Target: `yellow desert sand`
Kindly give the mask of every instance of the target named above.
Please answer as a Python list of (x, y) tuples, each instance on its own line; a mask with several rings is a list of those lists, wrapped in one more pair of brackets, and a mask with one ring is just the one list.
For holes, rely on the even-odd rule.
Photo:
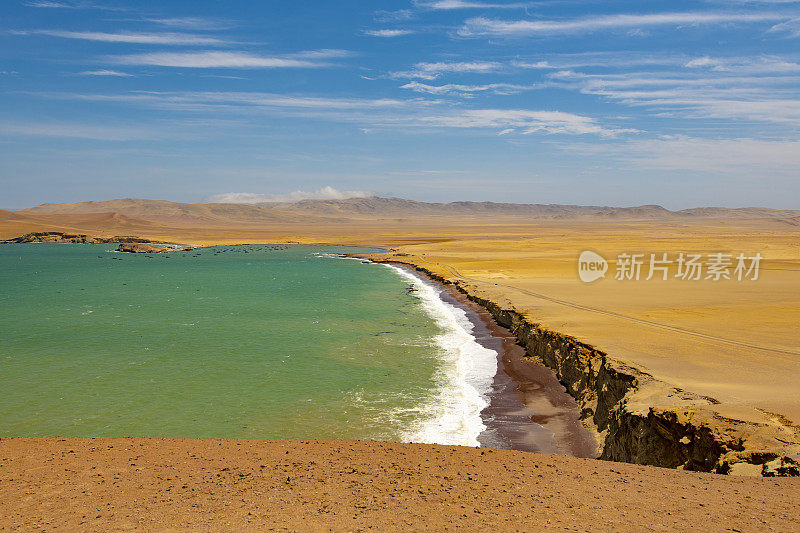
[[(606, 459), (684, 469), (759, 476), (796, 475), (800, 456), (800, 211), (701, 209), (675, 213), (653, 206), (625, 209), (471, 203), (429, 204), (393, 199), (374, 198), (261, 205), (189, 204), (143, 200), (50, 204), (27, 210), (0, 212), (0, 238), (11, 239), (34, 231), (101, 236), (135, 235), (149, 240), (199, 245), (276, 242), (368, 245), (391, 250), (373, 259), (409, 263), (458, 288), (488, 308), (497, 321), (511, 329), (533, 359), (550, 367), (581, 407), (584, 424), (597, 435), (598, 454)], [(647, 279), (647, 264), (639, 280), (614, 280), (619, 254), (639, 254), (676, 257), (680, 254), (762, 255), (758, 279), (686, 280), (675, 277), (676, 265), (670, 265), (669, 280)], [(723, 483), (718, 475), (687, 473), (556, 457), (546, 460), (590, 480), (593, 471), (624, 471), (627, 480), (610, 480), (595, 492), (590, 486), (573, 504), (581, 508), (606, 497), (650, 506), (653, 490), (671, 498), (675, 486), (652, 481), (653, 474), (696, 489), (699, 483)], [(767, 523), (715, 520), (729, 497), (745, 506), (741, 515), (773, 518), (783, 512), (779, 498), (797, 499), (800, 493), (794, 480), (762, 487), (764, 480), (737, 480), (744, 485), (724, 486), (706, 514), (678, 515), (672, 523), (664, 517), (663, 528), (702, 523), (718, 529), (795, 529), (786, 519)], [(579, 279), (577, 260), (583, 250), (591, 250), (610, 261), (605, 278), (586, 284)], [(65, 449), (90, 444), (68, 441), (34, 444), (29, 459), (66, 453)], [(496, 451), (503, 460), (496, 467), (527, 470), (544, 458)], [(506, 486), (508, 479), (478, 478), (481, 488), (529, 495), (530, 486)], [(777, 498), (775, 510), (753, 509), (741, 498), (763, 492)], [(348, 529), (359, 525), (357, 511), (351, 523), (319, 519), (319, 528)], [(20, 457), (6, 463), (4, 476), (22, 480)], [(481, 517), (467, 504), (471, 524), (498, 525), (497, 518)], [(15, 441), (3, 441), (3, 458), (18, 453)], [(484, 459), (479, 450), (457, 450), (476, 462)], [(165, 445), (146, 441), (144, 455)], [(310, 485), (291, 498), (312, 498)], [(500, 493), (492, 493), (492, 504), (505, 505)], [(210, 477), (203, 489), (219, 495)], [(625, 529), (613, 520), (598, 528)], [(552, 483), (560, 474), (538, 470)], [(370, 466), (359, 480), (375, 480)], [(525, 522), (510, 518), (512, 527), (523, 530)], [(117, 468), (128, 459), (107, 457)], [(641, 484), (642, 491), (629, 491), (627, 483)], [(247, 476), (238, 481), (257, 491)], [(255, 469), (255, 459), (240, 464)], [(16, 517), (26, 510), (15, 506)], [(635, 520), (624, 524), (636, 530)], [(568, 525), (561, 516), (554, 523)]]

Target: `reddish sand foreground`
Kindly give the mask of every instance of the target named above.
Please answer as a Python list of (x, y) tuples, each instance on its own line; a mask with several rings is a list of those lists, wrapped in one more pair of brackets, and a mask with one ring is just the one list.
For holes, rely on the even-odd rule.
[(576, 531), (704, 530), (709, 531), (800, 531), (800, 479), (726, 476), (531, 453), (463, 447), (372, 442), (163, 439), (22, 438), (0, 440), (0, 530), (116, 530), (136, 528), (151, 530), (285, 530), (308, 531), (413, 530), (505, 530), (534, 531), (545, 528)]

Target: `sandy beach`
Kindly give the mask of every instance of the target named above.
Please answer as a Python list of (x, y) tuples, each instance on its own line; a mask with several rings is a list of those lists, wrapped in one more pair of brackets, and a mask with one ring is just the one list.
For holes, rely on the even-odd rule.
[(551, 370), (525, 357), (525, 350), (509, 330), (499, 325), (486, 310), (469, 299), (451, 285), (443, 285), (429, 278), (430, 282), (442, 288), (442, 299), (465, 310), (474, 327), (473, 334), (483, 346), (493, 350), (498, 354), (498, 368), (489, 397), (489, 406), (481, 413), (487, 428), (479, 438), (482, 446), (532, 452), (549, 453), (595, 459), (599, 454), (599, 443), (595, 434), (582, 424), (577, 406)]

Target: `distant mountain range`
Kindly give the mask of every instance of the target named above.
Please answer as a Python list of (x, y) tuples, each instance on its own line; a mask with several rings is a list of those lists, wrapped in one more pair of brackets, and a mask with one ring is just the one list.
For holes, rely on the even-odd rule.
[(657, 205), (629, 207), (589, 206), (546, 204), (522, 204), (483, 202), (430, 203), (396, 198), (369, 197), (338, 200), (305, 200), (293, 203), (233, 204), (215, 203), (190, 204), (160, 200), (134, 199), (121, 199), (63, 204), (49, 203), (16, 212), (22, 215), (112, 213), (146, 221), (234, 224), (305, 223), (335, 219), (341, 223), (344, 219), (394, 219), (428, 217), (480, 217), (569, 218), (578, 217), (616, 219), (695, 219), (699, 218), (782, 219), (793, 221), (800, 215), (800, 210), (779, 210), (763, 208), (736, 208), (702, 207), (677, 211), (671, 211)]

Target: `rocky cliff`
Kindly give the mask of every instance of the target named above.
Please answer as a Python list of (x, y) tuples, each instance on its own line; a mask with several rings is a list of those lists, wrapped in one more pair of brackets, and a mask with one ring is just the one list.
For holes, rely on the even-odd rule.
[(681, 469), (722, 473), (770, 476), (800, 476), (800, 446), (795, 429), (772, 413), (764, 413), (773, 423), (759, 423), (728, 418), (715, 411), (716, 400), (673, 387), (640, 370), (610, 357), (605, 353), (570, 336), (547, 329), (516, 310), (505, 308), (492, 301), (476, 296), (458, 280), (452, 281), (437, 275), (407, 259), (400, 259), (395, 256), (387, 260), (409, 264), (417, 270), (442, 283), (451, 284), (489, 312), (499, 324), (509, 329), (526, 350), (529, 357), (551, 369), (580, 407), (584, 423), (597, 434), (603, 459)]
[(143, 243), (123, 243), (118, 246), (117, 251), (121, 252), (136, 253), (158, 253), (168, 251), (171, 249), (169, 248), (153, 246)]

